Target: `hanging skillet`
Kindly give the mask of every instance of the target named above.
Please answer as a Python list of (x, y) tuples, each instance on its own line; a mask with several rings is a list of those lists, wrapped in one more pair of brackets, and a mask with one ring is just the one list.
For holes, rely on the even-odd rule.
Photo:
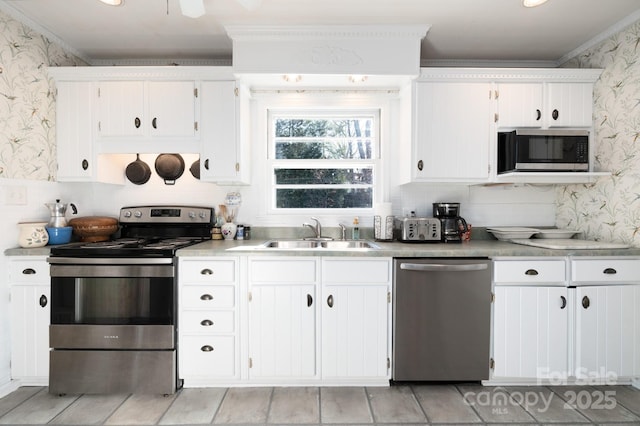
[(200, 179), (200, 159), (199, 159), (195, 161), (191, 164), (190, 171), (194, 178), (199, 179)]
[(146, 183), (150, 178), (151, 174), (151, 170), (148, 164), (140, 159), (139, 154), (136, 154), (136, 160), (128, 164), (125, 171), (125, 174), (128, 180), (137, 185), (141, 185)]
[(157, 173), (164, 181), (166, 185), (174, 185), (176, 180), (184, 173), (185, 167), (185, 163), (183, 157), (179, 154), (164, 153), (157, 156), (155, 163), (155, 168)]

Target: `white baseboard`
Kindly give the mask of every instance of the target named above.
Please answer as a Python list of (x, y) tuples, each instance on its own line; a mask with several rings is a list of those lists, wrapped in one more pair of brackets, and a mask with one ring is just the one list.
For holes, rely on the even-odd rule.
[(18, 381), (11, 381), (3, 385), (0, 385), (0, 398), (1, 398), (17, 390), (20, 385)]
[(637, 377), (632, 379), (631, 384), (635, 388), (640, 390), (640, 377)]

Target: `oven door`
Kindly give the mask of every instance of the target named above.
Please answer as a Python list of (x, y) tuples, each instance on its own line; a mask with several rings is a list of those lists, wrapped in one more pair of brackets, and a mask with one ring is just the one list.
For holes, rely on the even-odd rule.
[(51, 288), (51, 310), (50, 347), (57, 349), (83, 349), (158, 350), (175, 348), (175, 328), (176, 296), (175, 269), (172, 258), (154, 259), (94, 259), (50, 258)]

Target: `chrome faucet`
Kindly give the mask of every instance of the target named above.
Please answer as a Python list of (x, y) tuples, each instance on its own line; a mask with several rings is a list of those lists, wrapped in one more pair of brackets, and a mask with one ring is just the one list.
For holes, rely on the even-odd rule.
[(308, 223), (303, 223), (303, 227), (304, 226), (311, 228), (314, 232), (315, 233), (314, 238), (322, 238), (322, 228), (319, 220), (315, 217), (311, 217), (311, 219), (315, 221), (315, 226)]
[(338, 224), (341, 229), (341, 240), (346, 240), (346, 226), (344, 224), (340, 223)]

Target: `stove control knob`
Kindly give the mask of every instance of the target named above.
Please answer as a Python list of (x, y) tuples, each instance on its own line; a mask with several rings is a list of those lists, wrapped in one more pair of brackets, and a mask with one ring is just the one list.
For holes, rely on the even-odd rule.
[(123, 214), (124, 217), (126, 218), (130, 218), (132, 214), (131, 211), (125, 211)]
[(206, 213), (204, 212), (200, 212), (199, 216), (200, 218), (205, 219), (206, 217)]
[(137, 218), (141, 218), (142, 216), (142, 212), (138, 211), (137, 210), (134, 214), (135, 217)]
[(189, 215), (188, 213), (189, 218), (194, 219), (196, 216), (195, 212), (191, 211), (190, 210)]

